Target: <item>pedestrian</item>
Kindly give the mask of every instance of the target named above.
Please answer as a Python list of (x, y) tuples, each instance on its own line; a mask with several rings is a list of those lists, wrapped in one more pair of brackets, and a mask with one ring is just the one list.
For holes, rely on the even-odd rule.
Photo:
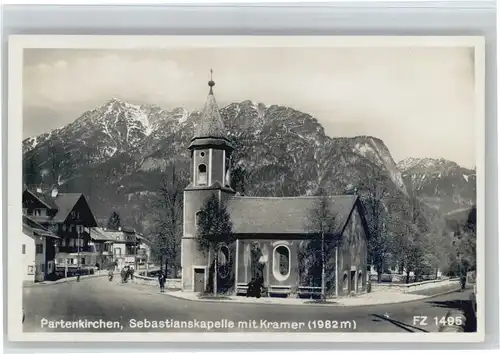
[(125, 283), (127, 279), (127, 272), (125, 268), (126, 267), (123, 267), (120, 273), (121, 277), (122, 283)]
[(77, 269), (77, 277), (76, 281), (79, 282), (80, 282), (80, 280), (81, 270), (79, 266)]
[(466, 282), (467, 279), (466, 274), (462, 273), (461, 278), (460, 276), (461, 291), (464, 291), (465, 290)]
[(164, 292), (165, 288), (165, 277), (163, 271), (160, 271), (158, 277), (160, 289), (160, 292)]

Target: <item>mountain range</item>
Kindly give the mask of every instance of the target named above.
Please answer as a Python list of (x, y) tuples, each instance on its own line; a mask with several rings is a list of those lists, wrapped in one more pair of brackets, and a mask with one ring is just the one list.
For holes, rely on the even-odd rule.
[[(315, 194), (320, 188), (329, 194), (341, 194), (354, 185), (362, 194), (373, 180), (387, 192), (388, 204), (399, 204), (403, 209), (415, 196), (430, 215), (440, 215), (475, 204), (476, 193), (475, 170), (466, 169), (454, 162), (443, 159), (409, 158), (396, 163), (384, 142), (376, 137), (367, 136), (333, 138), (326, 135), (320, 123), (312, 116), (289, 107), (245, 101), (226, 105), (220, 112), (229, 136), (237, 147), (233, 156), (233, 166), (245, 171), (244, 194), (258, 196), (293, 196)], [(160, 186), (162, 175), (173, 165), (186, 176), (189, 172), (189, 154), (187, 147), (202, 113), (181, 108), (166, 110), (157, 105), (136, 105), (114, 98), (100, 106), (86, 112), (73, 122), (63, 127), (23, 141), (23, 173), (25, 185), (32, 186), (57, 184), (60, 190), (85, 193), (98, 218), (107, 218), (113, 210), (119, 212), (123, 221), (129, 225), (141, 229), (144, 218)]]

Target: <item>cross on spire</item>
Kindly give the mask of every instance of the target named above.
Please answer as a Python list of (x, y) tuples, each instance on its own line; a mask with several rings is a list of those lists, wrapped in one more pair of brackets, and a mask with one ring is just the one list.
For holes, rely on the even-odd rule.
[(214, 82), (212, 77), (213, 75), (213, 71), (214, 70), (210, 69), (210, 82), (209, 80), (208, 84), (210, 88), (210, 90), (209, 94), (213, 94), (213, 90), (212, 89), (215, 84), (215, 82)]

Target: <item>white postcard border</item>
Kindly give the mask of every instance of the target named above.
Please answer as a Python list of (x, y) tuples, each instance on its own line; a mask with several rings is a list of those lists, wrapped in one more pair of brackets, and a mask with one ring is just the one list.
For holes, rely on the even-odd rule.
[[(15, 35), (9, 37), (8, 70), (8, 226), (8, 277), (7, 281), (8, 321), (8, 337), (10, 341), (59, 342), (203, 342), (377, 342), (484, 342), (485, 330), (485, 208), (485, 38), (480, 36), (263, 36), (107, 36), (33, 35)], [(24, 48), (127, 49), (153, 49), (205, 47), (289, 47), (396, 47), (400, 46), (435, 47), (473, 47), (475, 55), (475, 82), (476, 104), (477, 208), (477, 258), (478, 320), (476, 333), (302, 333), (279, 332), (275, 333), (195, 333), (132, 333), (128, 332), (108, 334), (104, 333), (23, 333), (21, 319), (23, 273), (16, 256), (21, 248), (20, 240), (13, 236), (21, 232), (22, 219), (21, 215), (22, 169), (22, 88), (23, 52)]]

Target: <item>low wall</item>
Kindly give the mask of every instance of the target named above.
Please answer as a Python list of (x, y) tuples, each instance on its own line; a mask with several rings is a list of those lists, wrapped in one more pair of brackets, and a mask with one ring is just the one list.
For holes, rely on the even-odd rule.
[(443, 280), (440, 279), (436, 280), (431, 280), (420, 282), (407, 284), (391, 283), (371, 283), (371, 292), (388, 292), (409, 293), (436, 287), (444, 286), (448, 285), (455, 284), (459, 287), (459, 279), (447, 279)]
[[(133, 280), (134, 283), (145, 285), (158, 287), (159, 285), (158, 278), (154, 277), (147, 277), (140, 275), (134, 275)], [(166, 279), (165, 288), (168, 289), (180, 289), (181, 287), (181, 279)]]

